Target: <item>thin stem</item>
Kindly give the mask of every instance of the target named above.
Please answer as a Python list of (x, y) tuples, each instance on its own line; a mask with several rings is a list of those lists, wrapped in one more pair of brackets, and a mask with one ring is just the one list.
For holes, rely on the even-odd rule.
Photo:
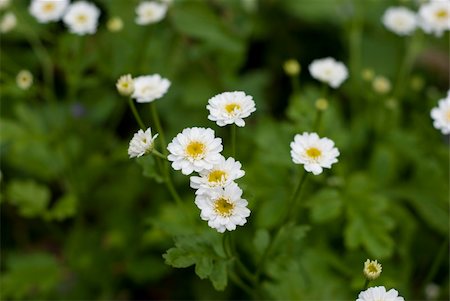
[(160, 138), (162, 150), (163, 155), (168, 153), (167, 149), (167, 145), (162, 127), (157, 110), (156, 105), (153, 101), (151, 104), (150, 102), (150, 108), (153, 121)]
[(256, 297), (255, 294), (250, 287), (241, 280), (237, 274), (232, 271), (230, 271), (229, 274), (232, 281), (243, 290), (250, 296)]
[[(299, 181), (292, 197), (287, 207), (287, 217), (285, 217), (289, 220), (293, 219), (297, 213), (295, 209), (298, 198), (304, 183), (305, 183), (308, 173), (309, 172), (304, 171)], [(283, 222), (283, 221), (284, 220), (280, 221)]]
[(368, 288), (370, 281), (369, 279), (366, 279), (365, 282), (363, 289), (364, 290), (366, 290)]
[(146, 128), (137, 110), (133, 100), (130, 96), (128, 99), (128, 101), (129, 105), (134, 116), (134, 117), (141, 129), (145, 131), (146, 129)]
[(236, 124), (232, 124), (231, 127), (231, 155), (234, 159), (235, 158), (236, 152), (236, 132), (237, 127)]
[(437, 255), (435, 257), (432, 265), (431, 266), (430, 270), (425, 279), (424, 284), (426, 285), (430, 283), (432, 281), (438, 270), (441, 265), (442, 261), (445, 257), (445, 254), (447, 254), (449, 239), (448, 237), (442, 244)]
[(162, 154), (158, 151), (155, 149), (153, 149), (152, 151), (152, 155), (153, 154), (158, 157), (162, 159), (167, 160), (167, 156), (166, 156)]
[(322, 118), (323, 112), (323, 111), (318, 109), (317, 112), (316, 118), (315, 120), (313, 130), (314, 128), (314, 132), (319, 132)]

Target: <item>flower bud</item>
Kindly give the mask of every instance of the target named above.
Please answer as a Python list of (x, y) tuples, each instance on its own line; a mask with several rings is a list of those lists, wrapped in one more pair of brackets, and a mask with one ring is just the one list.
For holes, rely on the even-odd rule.
[(134, 82), (130, 74), (128, 74), (120, 77), (116, 84), (116, 87), (119, 93), (124, 96), (130, 96), (134, 91)]
[(373, 261), (367, 259), (364, 265), (363, 273), (367, 280), (371, 281), (377, 279), (380, 275), (382, 271), (382, 267), (380, 263), (377, 262), (377, 260)]
[(290, 59), (284, 62), (286, 63), (283, 64), (283, 68), (286, 74), (290, 76), (296, 76), (300, 73), (301, 69), (301, 67), (297, 60), (295, 59)]

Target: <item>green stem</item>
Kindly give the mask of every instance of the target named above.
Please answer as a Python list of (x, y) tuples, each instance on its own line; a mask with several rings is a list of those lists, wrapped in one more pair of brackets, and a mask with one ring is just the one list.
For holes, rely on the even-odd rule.
[(167, 156), (164, 155), (155, 149), (153, 149), (152, 151), (152, 155), (153, 154), (158, 157), (162, 159), (167, 160)]
[(431, 282), (438, 271), (439, 268), (447, 253), (448, 247), (449, 239), (447, 236), (447, 239), (443, 241), (441, 246), (437, 254), (434, 259), (429, 272), (426, 277), (424, 282), (425, 286)]
[(322, 118), (323, 112), (322, 110), (317, 110), (316, 120), (315, 118), (315, 120), (313, 130), (314, 128), (314, 132), (318, 133), (319, 132)]
[(137, 110), (133, 100), (131, 97), (128, 97), (128, 100), (129, 106), (134, 116), (134, 117), (141, 129), (145, 131), (146, 129), (146, 128)]
[(150, 103), (150, 108), (153, 121), (160, 138), (162, 150), (163, 155), (168, 153), (167, 148), (167, 144), (165, 138), (164, 132), (161, 124), (157, 110), (156, 106), (157, 105), (153, 102)]
[[(308, 173), (309, 172), (304, 171), (303, 172), (302, 176), (301, 176), (296, 188), (290, 201), (287, 207), (287, 214), (286, 218), (288, 221), (295, 218), (296, 214), (298, 214), (295, 209), (298, 198), (304, 183), (305, 183)], [(281, 223), (283, 223), (283, 220), (281, 220)]]
[(368, 288), (370, 281), (369, 279), (366, 279), (365, 282), (363, 289), (364, 290), (366, 290)]
[(232, 281), (243, 290), (250, 296), (256, 297), (255, 294), (249, 286), (243, 282), (235, 272), (231, 271), (230, 270), (229, 274)]
[(236, 124), (232, 124), (231, 127), (231, 155), (234, 159), (236, 155), (236, 136), (237, 128)]

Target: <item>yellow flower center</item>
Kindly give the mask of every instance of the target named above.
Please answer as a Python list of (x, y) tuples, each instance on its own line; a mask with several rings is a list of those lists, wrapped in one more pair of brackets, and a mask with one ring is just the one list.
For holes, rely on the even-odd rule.
[(378, 269), (376, 265), (372, 263), (370, 263), (367, 267), (368, 272), (371, 273), (377, 273), (378, 271)]
[(226, 180), (226, 172), (225, 172), (221, 170), (215, 170), (211, 172), (210, 172), (208, 176), (208, 181), (213, 183), (217, 183), (223, 181), (221, 180)]
[(187, 145), (186, 150), (185, 149), (187, 155), (190, 157), (197, 158), (203, 155), (203, 154), (205, 150), (205, 144), (201, 143), (203, 142), (196, 141), (192, 141)]
[(87, 19), (86, 15), (82, 14), (78, 15), (77, 14), (76, 21), (77, 22), (80, 24), (82, 24), (86, 23)]
[(45, 3), (42, 8), (44, 12), (48, 13), (53, 11), (55, 8), (55, 4), (53, 3)]
[(448, 110), (445, 115), (446, 117), (447, 122), (450, 122), (450, 110)]
[(234, 110), (240, 110), (241, 108), (242, 107), (238, 104), (234, 103), (230, 103), (225, 106), (225, 110), (230, 114), (234, 112), (236, 111)]
[(436, 17), (440, 19), (444, 19), (448, 18), (448, 12), (446, 10), (442, 9), (440, 10), (438, 10), (435, 14)]
[(228, 217), (228, 216), (232, 215), (233, 211), (235, 205), (225, 198), (220, 198), (216, 200), (214, 206), (215, 212), (224, 217)]
[(306, 150), (306, 154), (310, 157), (314, 159), (316, 159), (321, 156), (321, 151), (318, 149), (314, 147), (312, 147)]

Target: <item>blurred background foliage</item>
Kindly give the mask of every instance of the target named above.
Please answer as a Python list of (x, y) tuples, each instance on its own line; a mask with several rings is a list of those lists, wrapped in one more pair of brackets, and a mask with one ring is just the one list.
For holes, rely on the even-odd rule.
[[(168, 94), (156, 102), (168, 140), (187, 126), (211, 126), (226, 144), (230, 133), (207, 120), (206, 100), (223, 91), (242, 90), (254, 97), (258, 110), (238, 132), (238, 156), (247, 175), (239, 182), (252, 211), (248, 224), (236, 230), (236, 243), (243, 262), (254, 269), (297, 180), (298, 168), (290, 161), (289, 144), (295, 133), (313, 130), (316, 98), (324, 97), (324, 89), (308, 75), (307, 66), (314, 59), (331, 56), (346, 63), (350, 70), (350, 79), (339, 89), (325, 92), (330, 106), (323, 114), (319, 135), (333, 139), (341, 153), (338, 164), (322, 175), (309, 178), (302, 195), (298, 224), (287, 228), (269, 254), (271, 259), (261, 282), (265, 299), (292, 300), (354, 300), (363, 286), (362, 267), (366, 258), (377, 259), (383, 264), (383, 274), (373, 284), (396, 288), (406, 300), (448, 300), (449, 174), (448, 139), (434, 129), (428, 112), (447, 91), (449, 79), (449, 32), (440, 38), (417, 33), (418, 46), (411, 74), (402, 83), (400, 97), (377, 94), (361, 74), (366, 67), (391, 80), (394, 90), (398, 88), (396, 79), (411, 38), (401, 38), (386, 30), (379, 19), (389, 5), (405, 5), (417, 10), (416, 1), (284, 0), (175, 0), (163, 22), (146, 27), (134, 24), (134, 9), (138, 1), (93, 0), (102, 12), (97, 34), (81, 37), (69, 33), (61, 23), (39, 24), (27, 12), (28, 1), (17, 0), (10, 8), (18, 17), (17, 29), (1, 36), (1, 120), (0, 124), (1, 192), (1, 259), (0, 296), (4, 299), (115, 299), (241, 299), (250, 297), (227, 280), (227, 262), (214, 263), (211, 247), (221, 236), (201, 221), (187, 178), (175, 173), (175, 183), (185, 202), (184, 211), (175, 206), (164, 186), (159, 184), (151, 156), (132, 161), (127, 158), (127, 144), (138, 127), (125, 101), (115, 90), (115, 82), (121, 74), (139, 75), (157, 73), (173, 82)], [(281, 67), (288, 58), (296, 58), (302, 67), (297, 90)], [(34, 76), (34, 85), (27, 92), (16, 87), (15, 75), (22, 69), (29, 69)], [(120, 16), (125, 24), (121, 32), (109, 32), (104, 24), (113, 16)], [(146, 124), (151, 126), (149, 105), (136, 104)], [(439, 291), (430, 295), (430, 285)]]

